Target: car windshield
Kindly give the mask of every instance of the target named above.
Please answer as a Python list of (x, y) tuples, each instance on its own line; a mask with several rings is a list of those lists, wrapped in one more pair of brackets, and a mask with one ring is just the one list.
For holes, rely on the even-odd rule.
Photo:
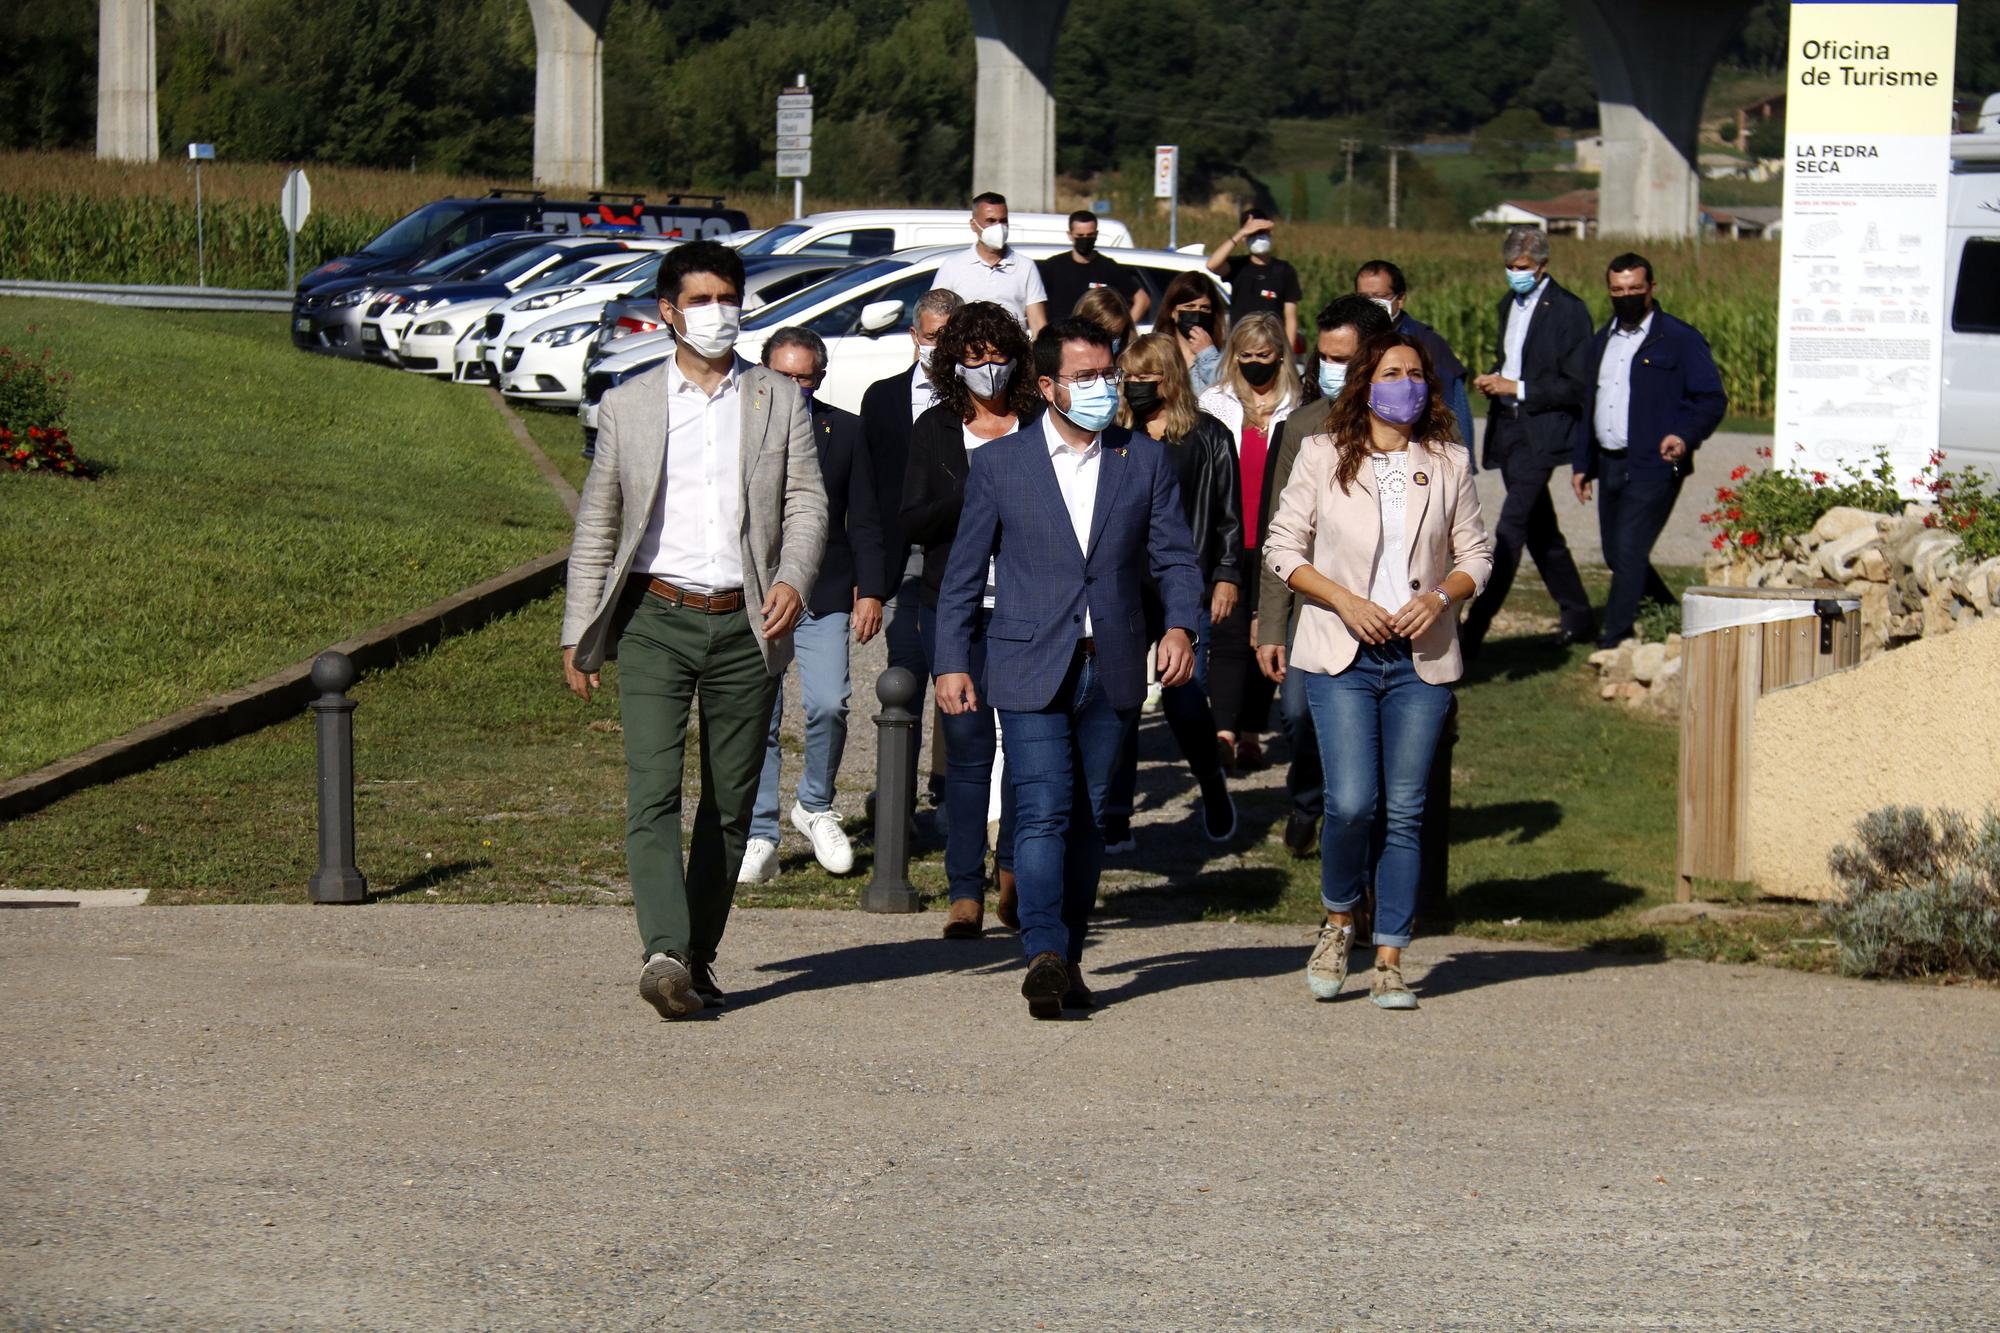
[(449, 273), (499, 244), (501, 238), (488, 238), (475, 241), (451, 251), (415, 268), (412, 273), (428, 276), (435, 276)]
[(483, 280), (503, 284), (529, 273), (552, 257), (563, 253), (561, 247), (549, 245), (537, 245), (489, 272)]
[(439, 202), (419, 209), (394, 224), (363, 247), (361, 253), (375, 255), (399, 255), (419, 251), (431, 239), (455, 225), (464, 215), (466, 210), (462, 204)]
[(645, 256), (607, 271), (600, 272), (591, 280), (595, 282), (619, 282), (636, 281), (643, 278), (650, 280), (656, 274), (663, 257), (658, 253)]
[(778, 302), (765, 306), (746, 316), (741, 327), (747, 330), (777, 327), (794, 321), (793, 316), (805, 309), (842, 294), (874, 283), (879, 278), (909, 269), (907, 261), (891, 258), (843, 270)]
[(784, 242), (807, 231), (808, 227), (802, 224), (780, 224), (769, 229), (760, 236), (742, 246), (739, 252), (746, 255), (772, 254), (776, 252), (776, 248)]
[(587, 257), (572, 260), (557, 265), (535, 277), (533, 286), (540, 287), (576, 282), (603, 269), (606, 263), (606, 255), (595, 254)]

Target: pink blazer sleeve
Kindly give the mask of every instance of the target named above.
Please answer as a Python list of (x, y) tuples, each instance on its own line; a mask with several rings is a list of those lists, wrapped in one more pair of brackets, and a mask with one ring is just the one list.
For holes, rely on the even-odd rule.
[(1454, 504), (1454, 520), (1451, 537), (1453, 566), (1471, 577), (1475, 585), (1475, 596), (1486, 587), (1492, 568), (1492, 545), (1490, 536), (1483, 522), (1478, 495), (1469, 469), (1455, 466), (1457, 489)]

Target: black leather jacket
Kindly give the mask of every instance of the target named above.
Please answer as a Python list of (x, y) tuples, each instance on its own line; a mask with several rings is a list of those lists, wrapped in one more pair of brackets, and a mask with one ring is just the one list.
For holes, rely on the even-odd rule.
[(1164, 440), (1181, 488), (1182, 512), (1188, 523), (1205, 587), (1217, 582), (1241, 585), (1245, 578), (1240, 563), (1244, 545), (1240, 481), (1233, 440), (1228, 427), (1205, 412), (1198, 414), (1195, 426), (1182, 438)]

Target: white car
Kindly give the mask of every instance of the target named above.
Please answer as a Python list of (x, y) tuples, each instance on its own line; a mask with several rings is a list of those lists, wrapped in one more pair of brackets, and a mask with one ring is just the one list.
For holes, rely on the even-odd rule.
[(1988, 98), (1980, 118), (1981, 132), (1952, 137), (1952, 174), (1948, 188), (1947, 317), (1943, 337), (1943, 374), (1940, 442), (1949, 469), (1973, 464), (2000, 477), (2000, 346), (2000, 95)]
[[(814, 214), (775, 225), (737, 245), (744, 255), (800, 255), (880, 258), (912, 248), (939, 245), (972, 246), (969, 209), (883, 209), (838, 211)], [(1068, 248), (1068, 214), (1013, 212), (1008, 219), (1009, 238), (1016, 245), (1049, 244)], [(1133, 239), (1126, 224), (1107, 217), (1098, 219), (1100, 248), (1131, 248)]]
[[(910, 364), (911, 344), (907, 336), (916, 301), (932, 287), (937, 265), (960, 249), (956, 245), (921, 249), (847, 269), (790, 297), (746, 315), (737, 351), (748, 360), (757, 361), (765, 341), (777, 328), (800, 324), (819, 334), (829, 347), (829, 372), (815, 398), (856, 413), (868, 385)], [(579, 412), (587, 441), (594, 439), (598, 401), (610, 387), (659, 363), (672, 349), (671, 333), (630, 334), (589, 371)], [(1119, 263), (1131, 268), (1157, 304), (1166, 286), (1181, 273), (1206, 271), (1202, 255), (1126, 248), (1117, 255)], [(1060, 253), (1068, 247), (1045, 244), (1018, 247), (1031, 261)], [(1217, 281), (1218, 304), (1226, 304), (1227, 286)]]
[(515, 334), (557, 313), (587, 308), (593, 328), (605, 302), (653, 288), (663, 256), (654, 253), (591, 269), (578, 265), (553, 275), (550, 280), (494, 304), (479, 330), (480, 358), (487, 363), (489, 382), (498, 382), (504, 348)]
[(455, 377), (455, 350), (463, 338), (476, 334), (496, 301), (492, 296), (452, 303), (428, 310), (412, 318), (409, 329), (400, 335), (397, 363), (406, 371), (449, 379)]

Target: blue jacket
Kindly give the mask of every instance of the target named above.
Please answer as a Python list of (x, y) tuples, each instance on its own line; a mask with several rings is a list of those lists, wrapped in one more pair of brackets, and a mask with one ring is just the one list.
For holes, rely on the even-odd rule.
[(1032, 712), (1050, 705), (1067, 675), (1088, 610), (1104, 694), (1115, 709), (1137, 709), (1144, 699), (1148, 638), (1140, 587), (1147, 572), (1158, 581), (1167, 625), (1194, 634), (1202, 582), (1170, 458), (1161, 443), (1115, 426), (1104, 431), (1088, 551), (1078, 548), (1050, 456), (1042, 421), (973, 452), (963, 508), (937, 599), (936, 676), (968, 672), (972, 640), (978, 629), (989, 558), (994, 561), (995, 606), (986, 618), (985, 699), (998, 709)]
[[(1716, 430), (1727, 412), (1727, 398), (1705, 339), (1693, 327), (1655, 306), (1650, 330), (1632, 361), (1628, 431), (1628, 468), (1635, 473), (1666, 473), (1675, 470), (1659, 453), (1661, 440), (1675, 434), (1687, 442), (1691, 453), (1681, 465), (1682, 472), (1692, 471), (1692, 453)], [(1576, 434), (1573, 465), (1576, 475), (1589, 479), (1598, 476), (1600, 451), (1594, 428), (1597, 376), (1613, 327), (1608, 321), (1591, 343), (1582, 415)]]

